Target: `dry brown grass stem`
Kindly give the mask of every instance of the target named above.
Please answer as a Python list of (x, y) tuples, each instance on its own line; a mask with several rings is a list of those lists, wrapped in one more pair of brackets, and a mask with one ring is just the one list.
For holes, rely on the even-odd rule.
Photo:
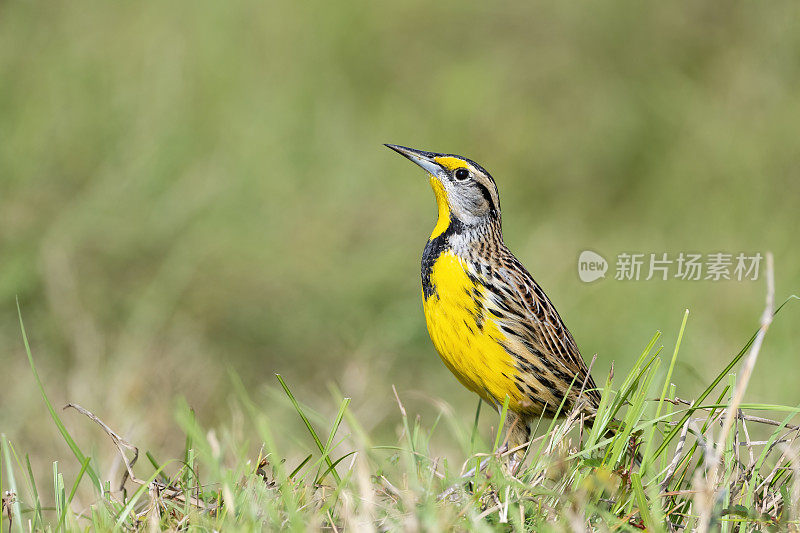
[[(139, 449), (124, 439), (99, 418), (90, 411), (77, 404), (69, 403), (63, 409), (72, 408), (97, 423), (111, 439), (117, 449), (126, 469), (120, 485), (120, 491), (124, 491), (124, 486), (128, 479), (138, 485), (148, 485), (148, 492), (151, 496), (151, 506), (157, 505), (157, 498), (164, 498), (189, 504), (201, 510), (213, 510), (217, 506), (207, 504), (198, 497), (193, 495), (187, 496), (183, 490), (155, 480), (149, 483), (137, 477), (132, 469), (138, 458)], [(125, 453), (125, 449), (133, 452), (133, 458), (129, 460)], [(158, 495), (155, 499), (153, 495)]]

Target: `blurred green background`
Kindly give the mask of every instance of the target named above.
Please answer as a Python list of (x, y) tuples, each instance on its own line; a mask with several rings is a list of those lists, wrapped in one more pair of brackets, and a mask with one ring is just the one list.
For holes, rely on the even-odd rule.
[[(580, 282), (575, 264), (582, 249), (596, 250), (612, 261), (617, 252), (774, 252), (778, 302), (800, 289), (800, 249), (797, 244), (800, 93), (800, 31), (795, 3), (503, 2), (24, 2), (11, 0), (0, 7), (0, 428), (25, 450), (48, 458), (65, 454), (26, 366), (14, 299), (19, 300), (41, 374), (57, 406), (72, 400), (94, 411), (134, 442), (168, 448), (177, 432), (172, 416), (175, 397), (185, 396), (206, 424), (227, 420), (233, 369), (267, 409), (276, 371), (282, 373), (301, 399), (324, 412), (336, 409), (326, 389), (331, 382), (353, 399), (353, 412), (378, 439), (394, 433), (398, 420), (391, 384), (412, 404), (413, 412), (434, 413), (434, 398), (444, 399), (468, 423), (477, 403), (443, 367), (428, 340), (420, 304), (419, 256), (435, 220), (434, 200), (421, 170), (381, 146), (385, 142), (464, 155), (484, 164), (500, 186), (506, 242), (553, 298), (587, 359), (598, 353), (594, 373), (601, 381), (613, 362), (623, 375), (657, 329), (670, 355), (684, 308), (692, 310), (674, 382), (685, 399), (699, 392), (751, 335), (763, 309), (764, 279), (754, 282), (616, 281)], [(747, 399), (797, 405), (800, 305), (789, 305), (770, 330)], [(104, 439), (89, 423), (70, 417), (71, 427), (81, 439)]]

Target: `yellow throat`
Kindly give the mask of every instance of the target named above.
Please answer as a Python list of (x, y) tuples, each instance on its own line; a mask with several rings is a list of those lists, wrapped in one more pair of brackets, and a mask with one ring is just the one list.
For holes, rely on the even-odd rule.
[(429, 179), (432, 188), (434, 192), (438, 208), (438, 220), (430, 236), (431, 240), (437, 237), (446, 231), (451, 221), (451, 216), (450, 209), (447, 198), (447, 194), (441, 182), (435, 177), (431, 175)]

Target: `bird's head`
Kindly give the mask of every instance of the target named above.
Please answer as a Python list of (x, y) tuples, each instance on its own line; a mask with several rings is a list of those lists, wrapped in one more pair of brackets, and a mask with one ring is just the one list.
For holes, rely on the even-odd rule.
[(439, 213), (439, 219), (430, 238), (434, 238), (445, 231), (454, 220), (466, 227), (474, 227), (486, 224), (500, 224), (500, 211), (498, 190), (494, 180), (486, 170), (472, 160), (457, 155), (428, 152), (390, 144), (385, 145), (417, 164), (427, 171), (437, 202)]

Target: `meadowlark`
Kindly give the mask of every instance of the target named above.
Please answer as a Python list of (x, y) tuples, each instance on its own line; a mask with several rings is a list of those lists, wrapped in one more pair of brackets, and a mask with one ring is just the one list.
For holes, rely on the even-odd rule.
[(562, 416), (574, 409), (591, 417), (597, 412), (600, 395), (572, 336), (547, 295), (503, 242), (498, 189), (494, 180), (485, 169), (473, 161), (458, 155), (435, 153), (386, 144), (392, 149), (421, 166), (428, 174), (438, 207), (438, 219), (423, 251), (421, 266), (423, 308), (430, 337), (443, 362), (464, 386), (498, 409), (509, 398), (509, 409), (518, 416), (509, 418), (508, 447), (518, 446), (528, 441), (530, 421), (539, 416), (555, 416), (560, 406)]

